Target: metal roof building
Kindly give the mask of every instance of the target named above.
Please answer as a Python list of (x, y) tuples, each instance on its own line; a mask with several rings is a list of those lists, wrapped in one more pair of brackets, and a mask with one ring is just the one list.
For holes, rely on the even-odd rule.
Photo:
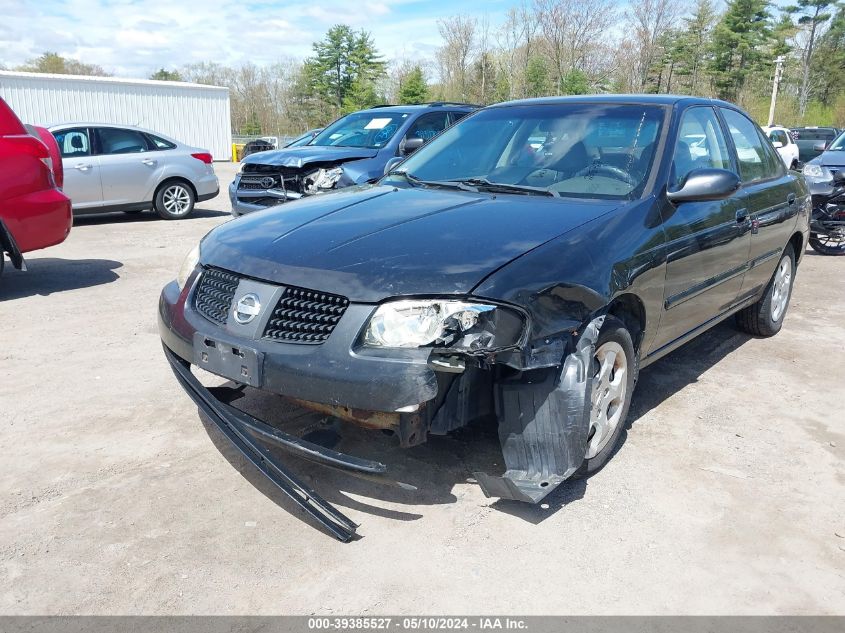
[(157, 131), (187, 144), (208, 149), (216, 160), (231, 160), (232, 145), (229, 88), (190, 83), (104, 77), (0, 71), (0, 95), (24, 122), (46, 126), (79, 121), (134, 125)]

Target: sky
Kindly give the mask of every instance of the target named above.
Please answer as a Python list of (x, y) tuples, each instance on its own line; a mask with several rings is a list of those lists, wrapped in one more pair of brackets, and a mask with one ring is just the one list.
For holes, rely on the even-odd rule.
[(492, 24), (500, 21), (511, 2), (507, 0), (93, 0), (0, 0), (0, 64), (12, 68), (47, 51), (101, 66), (109, 73), (124, 77), (146, 77), (161, 67), (171, 70), (189, 63), (211, 60), (228, 66), (249, 62), (262, 66), (287, 58), (303, 58), (311, 54), (311, 43), (320, 39), (332, 25), (342, 23), (371, 32), (379, 51), (388, 59), (429, 59), (440, 42), (437, 19), (458, 13), (480, 16), (487, 12)]

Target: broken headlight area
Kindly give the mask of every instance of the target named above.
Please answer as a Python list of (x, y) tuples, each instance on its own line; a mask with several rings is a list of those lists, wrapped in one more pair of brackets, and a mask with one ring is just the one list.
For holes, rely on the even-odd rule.
[(342, 167), (330, 167), (317, 169), (305, 175), (303, 179), (303, 183), (304, 193), (311, 195), (334, 188), (341, 179), (344, 173)]
[(525, 329), (525, 321), (522, 315), (515, 310), (493, 304), (455, 300), (421, 299), (392, 301), (379, 306), (369, 320), (363, 334), (363, 345), (384, 348), (416, 348), (427, 347), (472, 353), (479, 353), (514, 347), (519, 343)]

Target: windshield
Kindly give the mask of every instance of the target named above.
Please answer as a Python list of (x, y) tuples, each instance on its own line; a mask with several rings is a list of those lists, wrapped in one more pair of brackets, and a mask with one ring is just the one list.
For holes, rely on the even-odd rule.
[(525, 105), (493, 108), (476, 113), (447, 130), (405, 161), (399, 169), (414, 177), (403, 178), (402, 174), (388, 175), (390, 184), (405, 182), (424, 185), (459, 181), (480, 187), (505, 185), (518, 194), (518, 189), (568, 197), (619, 199), (631, 199), (641, 195), (654, 161), (655, 145), (665, 113), (661, 106), (618, 104), (575, 103), (571, 104)]
[(845, 133), (842, 133), (837, 137), (835, 141), (833, 141), (827, 149), (837, 151), (841, 151), (845, 150)]
[(308, 145), (321, 146), (354, 147), (376, 149), (384, 146), (393, 136), (402, 125), (408, 117), (408, 113), (384, 112), (374, 113), (354, 113), (340, 119), (318, 134)]

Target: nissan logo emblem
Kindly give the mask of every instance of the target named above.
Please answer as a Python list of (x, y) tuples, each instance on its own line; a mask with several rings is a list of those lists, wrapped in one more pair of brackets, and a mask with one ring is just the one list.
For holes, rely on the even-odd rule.
[(234, 308), (233, 315), (237, 323), (244, 325), (250, 323), (260, 313), (261, 305), (259, 297), (253, 293), (248, 293), (239, 299)]
[(263, 188), (268, 189), (272, 187), (275, 183), (275, 179), (272, 177), (267, 176), (269, 177), (265, 177), (260, 180), (260, 184)]

